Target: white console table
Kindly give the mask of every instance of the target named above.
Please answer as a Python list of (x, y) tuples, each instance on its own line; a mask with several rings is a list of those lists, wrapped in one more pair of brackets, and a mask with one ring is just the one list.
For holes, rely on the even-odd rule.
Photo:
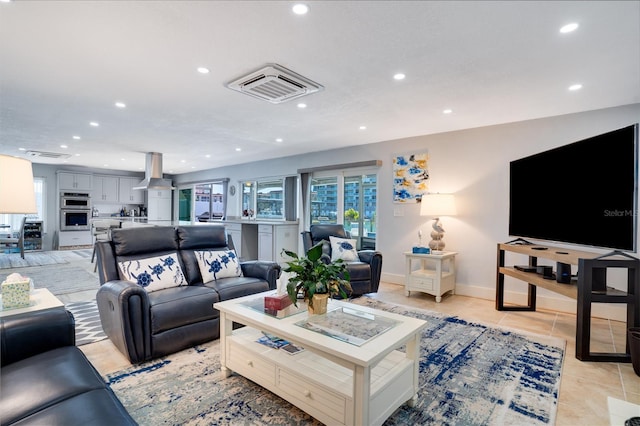
[[(411, 291), (418, 291), (429, 294), (434, 295), (437, 303), (441, 303), (442, 295), (449, 291), (455, 294), (456, 273), (455, 268), (455, 260), (456, 252), (442, 252), (427, 254), (421, 254), (410, 252), (405, 252), (406, 265), (405, 278), (405, 296), (409, 296)], [(413, 269), (413, 263), (419, 263), (419, 269)]]

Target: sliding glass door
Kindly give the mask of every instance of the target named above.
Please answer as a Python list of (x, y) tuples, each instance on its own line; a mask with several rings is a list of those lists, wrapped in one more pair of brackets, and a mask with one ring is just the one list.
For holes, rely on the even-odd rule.
[(365, 249), (375, 249), (376, 231), (377, 185), (377, 175), (373, 173), (359, 174), (347, 171), (338, 172), (334, 171), (332, 176), (328, 176), (326, 172), (312, 176), (310, 183), (310, 224), (343, 224), (346, 231), (350, 232), (352, 237), (357, 240), (358, 248)]

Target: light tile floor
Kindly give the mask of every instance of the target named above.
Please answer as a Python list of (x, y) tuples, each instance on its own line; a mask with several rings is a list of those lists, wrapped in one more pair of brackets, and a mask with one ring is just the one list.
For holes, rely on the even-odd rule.
[[(492, 325), (563, 338), (567, 343), (562, 375), (556, 425), (561, 426), (589, 425), (600, 426), (609, 425), (609, 416), (607, 402), (609, 396), (636, 404), (640, 404), (640, 378), (634, 372), (630, 363), (581, 362), (575, 358), (575, 315), (541, 310), (534, 312), (508, 312), (496, 311), (493, 301), (455, 295), (444, 296), (441, 303), (435, 303), (435, 297), (417, 292), (412, 292), (410, 297), (404, 297), (404, 287), (396, 284), (382, 283), (378, 292), (372, 296), (383, 301), (436, 311), (466, 319)], [(626, 328), (624, 323), (593, 318), (592, 323), (592, 351), (613, 352), (623, 352)], [(102, 374), (118, 371), (131, 365), (108, 339), (94, 344), (80, 346), (83, 351)], [(86, 295), (78, 295), (81, 299)], [(70, 296), (75, 302), (76, 297)]]

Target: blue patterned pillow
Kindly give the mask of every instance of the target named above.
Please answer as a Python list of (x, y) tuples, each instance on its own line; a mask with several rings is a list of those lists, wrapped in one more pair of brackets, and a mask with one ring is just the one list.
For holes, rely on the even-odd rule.
[(118, 262), (118, 264), (121, 274), (125, 280), (134, 282), (144, 288), (147, 292), (151, 292), (167, 288), (180, 286), (188, 284), (181, 269), (176, 253), (149, 258)]
[(194, 251), (204, 283), (222, 278), (233, 277), (238, 277), (242, 276), (242, 271), (235, 250), (210, 250), (208, 251)]
[(332, 261), (336, 260), (341, 259), (346, 262), (358, 261), (359, 257), (356, 248), (356, 239), (347, 239), (330, 236), (331, 252)]

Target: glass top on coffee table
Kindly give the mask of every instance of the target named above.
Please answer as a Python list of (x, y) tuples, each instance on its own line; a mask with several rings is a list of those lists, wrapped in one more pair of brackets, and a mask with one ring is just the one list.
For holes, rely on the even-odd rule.
[(351, 344), (356, 346), (360, 346), (375, 337), (398, 325), (398, 321), (349, 307), (344, 306), (331, 310), (323, 315), (313, 315), (303, 320), (296, 322), (295, 325)]

